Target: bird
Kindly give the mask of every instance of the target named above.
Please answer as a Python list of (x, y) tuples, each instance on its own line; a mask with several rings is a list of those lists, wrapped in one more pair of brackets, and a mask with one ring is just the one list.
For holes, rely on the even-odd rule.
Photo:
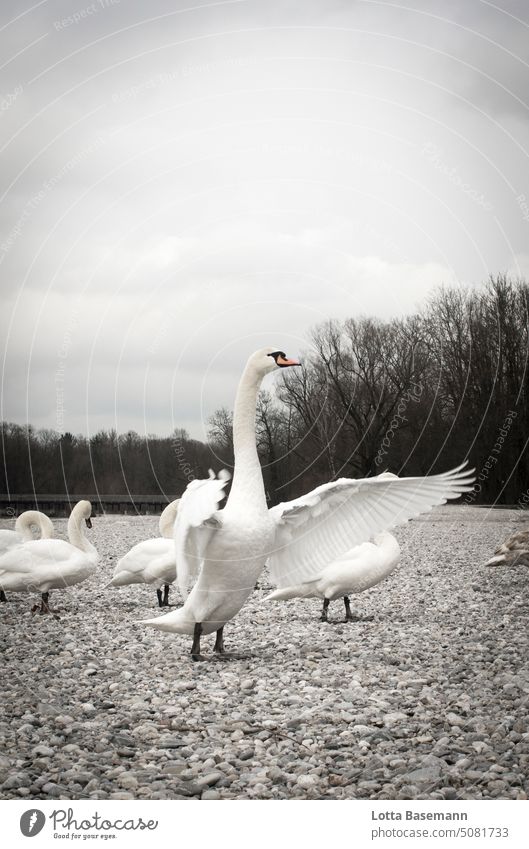
[[(22, 543), (13, 547), (0, 558), (0, 587), (5, 591), (37, 591), (41, 593), (40, 614), (54, 613), (49, 606), (49, 591), (74, 585), (86, 579), (94, 572), (99, 558), (96, 550), (83, 533), (82, 526), (83, 518), (87, 527), (91, 528), (91, 505), (89, 501), (83, 500), (77, 503), (72, 510), (68, 522), (68, 541), (57, 539), (40, 539)], [(38, 605), (34, 605), (32, 612), (38, 610)]]
[(518, 565), (529, 566), (529, 530), (517, 532), (506, 540), (495, 552), (494, 556), (483, 565), (488, 566), (495, 566), (504, 564), (509, 566)]
[[(169, 606), (169, 586), (176, 578), (176, 564), (173, 531), (180, 499), (176, 499), (168, 504), (160, 516), (159, 525), (160, 537), (143, 541), (135, 545), (117, 562), (112, 579), (106, 586), (119, 587), (136, 583), (155, 584), (159, 607)], [(161, 587), (164, 587), (163, 598)]]
[[(385, 530), (368, 541), (356, 546), (323, 568), (317, 567), (313, 577), (296, 586), (286, 586), (267, 595), (264, 600), (285, 600), (295, 598), (323, 598), (321, 621), (328, 622), (328, 610), (330, 601), (343, 597), (345, 608), (345, 622), (359, 621), (360, 617), (353, 615), (351, 611), (349, 594), (359, 593), (374, 586), (382, 581), (394, 571), (400, 559), (400, 547), (394, 536)], [(388, 479), (398, 477), (390, 472), (383, 472), (377, 478)], [(369, 620), (372, 616), (362, 618)]]
[[(473, 479), (470, 471), (463, 471), (464, 464), (449, 472), (432, 476), (380, 481), (377, 477), (358, 480), (343, 478), (320, 486), (303, 497), (268, 508), (256, 443), (255, 424), (257, 396), (262, 380), (271, 371), (301, 365), (298, 360), (288, 358), (283, 351), (268, 347), (254, 352), (247, 361), (236, 394), (233, 422), (234, 469), (230, 492), (224, 509), (218, 509), (230, 476), (224, 469), (217, 477), (212, 471), (208, 480), (192, 480), (182, 496), (175, 526), (175, 544), (178, 584), (185, 601), (180, 609), (142, 623), (163, 631), (193, 635), (191, 658), (196, 661), (205, 659), (200, 650), (201, 636), (216, 632), (214, 652), (225, 657), (223, 634), (225, 624), (237, 614), (252, 591), (267, 560), (279, 586), (295, 586), (314, 576), (316, 565), (332, 562), (353, 547), (394, 525), (467, 492)], [(194, 580), (194, 585), (188, 595), (188, 585)]]
[[(41, 539), (48, 539), (53, 537), (54, 533), (54, 528), (52, 523), (48, 516), (39, 511), (33, 510), (29, 510), (24, 512), (17, 517), (14, 530), (4, 529), (0, 529), (0, 556), (9, 550), (13, 546), (33, 539), (33, 527), (39, 528)], [(4, 590), (0, 590), (0, 602), (6, 602), (7, 600)]]

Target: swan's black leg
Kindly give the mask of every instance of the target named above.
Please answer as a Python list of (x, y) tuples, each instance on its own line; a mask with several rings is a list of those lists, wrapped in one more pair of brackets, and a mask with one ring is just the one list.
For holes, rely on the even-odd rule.
[(194, 661), (200, 661), (204, 659), (200, 652), (200, 639), (202, 632), (202, 623), (196, 623), (194, 627), (193, 643), (191, 651), (191, 656)]
[(359, 616), (352, 614), (350, 606), (350, 601), (348, 596), (344, 596), (345, 609), (346, 611), (345, 622), (350, 622), (371, 621), (374, 619), (374, 615), (366, 616)]
[(325, 598), (323, 602), (323, 607), (320, 619), (320, 621), (324, 622), (328, 622), (327, 613), (330, 602), (330, 600)]
[(156, 591), (158, 600), (158, 606), (161, 608), (163, 606), (162, 593), (161, 589), (158, 588)]
[(47, 614), (51, 613), (49, 605), (49, 592), (43, 592), (41, 595), (41, 601), (40, 614)]
[(4, 591), (2, 590), (0, 590), (0, 602), (7, 602), (7, 598)]
[(214, 651), (219, 654), (225, 654), (225, 650), (223, 640), (223, 626), (217, 630), (216, 635), (216, 639), (214, 647)]
[(169, 606), (169, 584), (165, 584), (164, 586), (164, 590), (162, 606)]

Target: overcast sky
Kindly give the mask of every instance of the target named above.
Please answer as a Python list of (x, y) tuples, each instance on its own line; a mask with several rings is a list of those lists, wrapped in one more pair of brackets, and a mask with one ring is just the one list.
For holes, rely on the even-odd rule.
[(4, 340), (2, 419), (89, 434), (103, 428), (167, 434), (177, 425), (203, 439), (208, 415), (219, 405), (231, 407), (240, 369), (253, 349), (270, 344), (294, 355), (307, 347), (308, 329), (325, 318), (371, 314), (386, 318), (415, 310), (439, 283), (478, 285), (491, 273), (529, 274), (529, 9), (523, 0), (407, 0), (406, 6), (373, 0), (235, 0), (202, 4), (193, 0), (40, 0), (3, 1), (0, 14), (0, 126), (1, 140), (0, 271), (4, 301), (1, 319)]

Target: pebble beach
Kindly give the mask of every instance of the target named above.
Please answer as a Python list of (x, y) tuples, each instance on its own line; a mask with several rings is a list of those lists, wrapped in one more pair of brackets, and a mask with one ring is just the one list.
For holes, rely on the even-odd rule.
[[(262, 602), (271, 588), (265, 572), (240, 614), (224, 628), (226, 648), (237, 655), (223, 660), (213, 655), (214, 636), (203, 638), (204, 663), (192, 663), (189, 637), (163, 634), (138, 623), (158, 613), (155, 590), (147, 585), (104, 589), (118, 559), (136, 542), (157, 534), (158, 517), (96, 517), (88, 534), (101, 555), (97, 574), (77, 587), (50, 593), (50, 603), (60, 618), (30, 614), (36, 596), (12, 593), (0, 608), (0, 641), (2, 649), (2, 718), (0, 722), (0, 797), (6, 799), (177, 799), (190, 800), (255, 799), (527, 799), (529, 791), (529, 665), (527, 615), (528, 570), (523, 567), (483, 568), (483, 564), (505, 537), (529, 525), (521, 510), (446, 506), (394, 530), (403, 551), (398, 569), (383, 583), (351, 599), (354, 612), (372, 619), (345, 624), (343, 602), (331, 602), (328, 624), (320, 622), (320, 600)], [(66, 519), (53, 520), (59, 537), (66, 536)], [(181, 603), (177, 589), (172, 587), (170, 602)], [(13, 521), (1, 519), (0, 527), (13, 527)]]

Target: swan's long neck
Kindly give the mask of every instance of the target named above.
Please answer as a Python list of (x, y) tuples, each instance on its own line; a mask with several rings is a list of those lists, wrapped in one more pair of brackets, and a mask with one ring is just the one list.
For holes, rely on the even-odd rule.
[(91, 554), (95, 554), (96, 550), (83, 533), (83, 518), (74, 506), (68, 521), (68, 537), (71, 544), (84, 551)]
[(262, 379), (250, 363), (244, 371), (240, 381), (235, 401), (233, 427), (234, 457), (234, 475), (231, 489), (226, 508), (239, 508), (245, 511), (267, 511), (266, 499), (261, 467), (257, 451), (255, 430), (256, 408), (257, 396)]
[(32, 526), (39, 527), (41, 539), (48, 539), (53, 537), (54, 531), (53, 525), (50, 519), (44, 514), (39, 511), (33, 510), (23, 512), (17, 519), (15, 526), (15, 530), (21, 533), (25, 540), (33, 540)]

